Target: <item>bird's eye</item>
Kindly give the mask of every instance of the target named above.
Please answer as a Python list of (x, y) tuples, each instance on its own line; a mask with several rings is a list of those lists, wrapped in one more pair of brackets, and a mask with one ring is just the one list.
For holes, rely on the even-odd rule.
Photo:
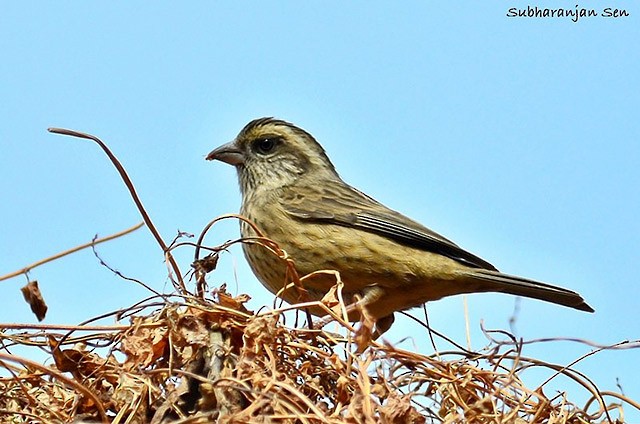
[(273, 151), (276, 145), (279, 140), (278, 137), (264, 137), (257, 139), (254, 143), (254, 147), (257, 152), (263, 154), (267, 154)]

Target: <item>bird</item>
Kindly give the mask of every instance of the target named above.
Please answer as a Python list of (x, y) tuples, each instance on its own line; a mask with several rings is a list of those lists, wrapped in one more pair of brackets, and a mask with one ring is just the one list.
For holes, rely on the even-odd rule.
[[(386, 332), (394, 321), (394, 313), (421, 306), (425, 303), (453, 295), (486, 292), (497, 292), (537, 299), (587, 312), (595, 312), (578, 293), (558, 286), (499, 272), (495, 266), (421, 224), (386, 206), (343, 181), (324, 149), (309, 132), (286, 121), (270, 117), (250, 121), (231, 142), (221, 145), (206, 156), (206, 160), (217, 160), (234, 166), (237, 171), (241, 195), (240, 215), (255, 225), (261, 234), (245, 221), (240, 222), (244, 254), (253, 272), (266, 288), (290, 304), (305, 301), (296, 290), (280, 290), (288, 284), (286, 259), (273, 253), (264, 243), (248, 242), (260, 235), (270, 239), (292, 260), (298, 275), (316, 274), (304, 281), (307, 300), (320, 300), (336, 283), (335, 274), (317, 271), (326, 270), (337, 271), (342, 282), (344, 299), (352, 306), (358, 302), (376, 321), (377, 335)], [(313, 306), (309, 311), (316, 316), (326, 316), (326, 310)], [(349, 308), (349, 320), (360, 319), (357, 307)]]

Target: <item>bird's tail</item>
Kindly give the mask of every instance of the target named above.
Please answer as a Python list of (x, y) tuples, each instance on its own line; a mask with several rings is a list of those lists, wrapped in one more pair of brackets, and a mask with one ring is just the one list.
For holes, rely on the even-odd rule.
[(516, 276), (504, 274), (496, 271), (479, 269), (465, 271), (465, 275), (475, 282), (479, 283), (483, 290), (489, 292), (500, 292), (537, 299), (561, 305), (588, 312), (594, 312), (594, 309), (590, 307), (578, 293), (570, 290), (548, 284)]

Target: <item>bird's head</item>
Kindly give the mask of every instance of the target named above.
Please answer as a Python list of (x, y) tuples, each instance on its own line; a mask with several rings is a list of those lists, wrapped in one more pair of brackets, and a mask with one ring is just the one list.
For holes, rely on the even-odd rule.
[(287, 122), (272, 118), (261, 118), (249, 122), (240, 132), (234, 140), (215, 149), (207, 155), (206, 160), (218, 160), (235, 166), (238, 172), (241, 189), (244, 194), (250, 191), (265, 189), (270, 190), (289, 185), (301, 178), (311, 175), (319, 181), (339, 178), (335, 169), (322, 147), (311, 134)]

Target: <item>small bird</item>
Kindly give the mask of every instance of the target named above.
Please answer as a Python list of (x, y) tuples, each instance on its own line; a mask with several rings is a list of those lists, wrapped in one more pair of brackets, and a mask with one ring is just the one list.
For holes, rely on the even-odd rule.
[[(500, 272), (491, 264), (422, 225), (387, 207), (343, 181), (322, 147), (310, 133), (285, 121), (272, 118), (261, 118), (249, 122), (232, 141), (217, 148), (208, 154), (206, 160), (219, 160), (236, 167), (242, 196), (241, 214), (256, 225), (266, 237), (272, 240), (293, 259), (297, 273), (302, 276), (321, 270), (337, 270), (344, 285), (343, 294), (348, 303), (358, 301), (377, 320), (376, 329), (380, 335), (392, 325), (394, 312), (420, 306), (426, 302), (457, 294), (484, 292), (499, 292), (538, 299), (589, 312), (594, 311), (578, 293), (563, 288)], [(286, 285), (286, 262), (258, 243), (243, 243), (244, 253), (253, 271), (264, 286), (272, 292), (276, 293)], [(304, 282), (311, 300), (320, 300), (337, 281), (334, 275), (320, 273)], [(304, 301), (294, 289), (281, 293), (281, 297), (290, 304)], [(242, 238), (257, 237), (255, 231), (246, 222), (241, 222)], [(322, 308), (312, 308), (310, 312), (319, 316), (326, 315)], [(356, 308), (351, 308), (350, 320), (358, 319)]]

